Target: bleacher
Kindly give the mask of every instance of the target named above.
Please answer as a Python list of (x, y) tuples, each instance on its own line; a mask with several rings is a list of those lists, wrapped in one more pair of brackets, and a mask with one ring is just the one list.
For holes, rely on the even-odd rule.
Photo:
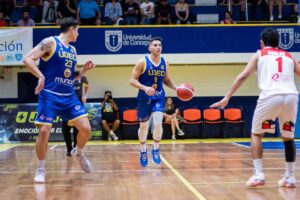
[[(228, 5), (217, 5), (217, 0), (185, 0), (190, 6), (190, 18), (192, 22), (197, 24), (208, 23), (217, 23), (224, 18), (225, 13), (228, 9)], [(294, 4), (289, 0), (287, 0), (287, 3), (283, 5), (283, 21), (277, 21), (278, 12), (277, 5), (274, 6), (274, 10), (275, 22), (289, 22), (290, 15), (293, 13), (293, 8)], [(240, 21), (242, 17), (241, 9), (239, 4), (234, 4), (232, 8), (233, 19), (241, 23), (248, 23), (245, 21)], [(256, 16), (257, 23), (265, 22), (265, 21), (269, 22), (267, 18), (262, 14), (262, 10), (261, 6), (258, 6)], [(12, 18), (15, 23), (21, 18), (22, 7), (18, 7), (13, 11)], [(31, 18), (35, 20), (36, 11), (36, 7), (30, 7), (29, 13)], [(175, 17), (174, 5), (174, 1), (170, 0), (171, 4), (172, 10), (171, 16)], [(102, 16), (104, 12), (104, 5), (99, 5)], [(249, 13), (249, 22), (253, 22), (254, 19), (252, 19)], [(251, 5), (249, 5), (247, 10), (250, 10)], [(268, 13), (265, 15), (268, 16)]]

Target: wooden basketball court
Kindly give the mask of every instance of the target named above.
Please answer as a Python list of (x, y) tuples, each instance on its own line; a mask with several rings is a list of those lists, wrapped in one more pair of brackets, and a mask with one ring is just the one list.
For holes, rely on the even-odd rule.
[[(97, 199), (106, 200), (225, 200), (274, 200), (278, 199), (293, 200), (300, 199), (300, 190), (294, 189), (278, 188), (277, 183), (284, 173), (284, 149), (275, 149), (265, 150), (264, 168), (267, 182), (264, 187), (256, 189), (249, 189), (245, 187), (245, 183), (252, 174), (252, 161), (249, 147), (228, 141), (222, 142), (211, 140), (178, 141), (166, 141), (161, 145), (162, 159), (162, 165), (155, 165), (150, 162), (149, 167), (141, 168), (139, 164), (139, 145), (135, 142), (90, 143), (85, 151), (93, 166), (93, 172), (89, 174), (83, 173), (75, 160), (65, 155), (66, 151), (64, 143), (50, 143), (46, 163), (46, 184), (34, 184), (33, 180), (36, 166), (34, 144), (20, 144), (0, 145), (1, 150), (0, 155), (0, 199), (7, 200), (31, 200), (36, 199), (41, 200), (45, 199), (58, 200), (93, 200)], [(296, 178), (300, 181), (300, 169), (296, 165)]]

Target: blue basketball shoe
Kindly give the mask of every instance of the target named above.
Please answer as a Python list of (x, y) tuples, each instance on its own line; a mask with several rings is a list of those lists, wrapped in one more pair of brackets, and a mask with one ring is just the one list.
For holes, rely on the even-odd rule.
[(140, 163), (142, 167), (146, 167), (148, 164), (148, 157), (147, 150), (144, 152), (140, 151)]
[(152, 148), (152, 160), (154, 164), (160, 164), (161, 162), (160, 153), (160, 149), (159, 148), (157, 149)]

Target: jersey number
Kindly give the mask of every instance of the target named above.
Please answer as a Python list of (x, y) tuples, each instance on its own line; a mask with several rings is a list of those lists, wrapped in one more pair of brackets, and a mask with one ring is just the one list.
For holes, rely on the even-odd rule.
[(278, 57), (276, 60), (278, 64), (277, 67), (278, 65), (278, 72), (281, 73), (282, 73), (282, 57)]
[(71, 68), (72, 68), (72, 60), (66, 60), (65, 62), (65, 66)]

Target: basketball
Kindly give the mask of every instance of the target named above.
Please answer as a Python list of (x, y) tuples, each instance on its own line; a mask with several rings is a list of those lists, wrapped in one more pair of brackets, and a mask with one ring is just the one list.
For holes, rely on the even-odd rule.
[(177, 96), (180, 100), (184, 101), (188, 101), (192, 99), (194, 95), (194, 90), (193, 86), (188, 83), (184, 83), (180, 85), (178, 85), (180, 86), (176, 88)]

